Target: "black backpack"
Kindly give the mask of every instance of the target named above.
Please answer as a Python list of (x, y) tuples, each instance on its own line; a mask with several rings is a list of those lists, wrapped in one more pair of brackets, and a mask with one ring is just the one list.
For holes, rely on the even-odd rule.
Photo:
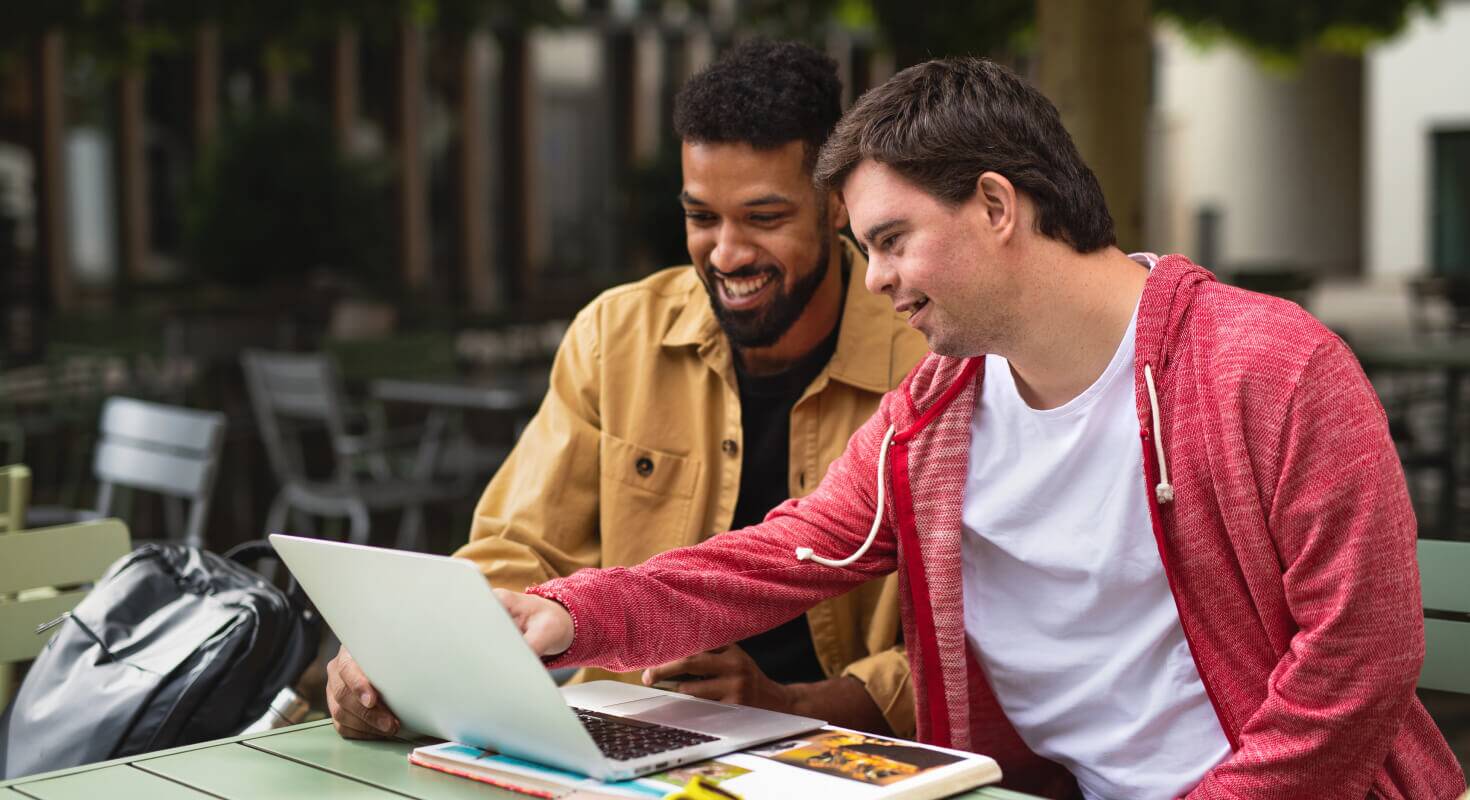
[(116, 562), (74, 610), (56, 621), (57, 633), (37, 657), (11, 705), (0, 719), (0, 778), (16, 777), (235, 735), (261, 718), (280, 689), (292, 685), (317, 654), (320, 620), (294, 580), (284, 593), (245, 565), (275, 554), (267, 542), (250, 542), (221, 556), (179, 544), (147, 544)]

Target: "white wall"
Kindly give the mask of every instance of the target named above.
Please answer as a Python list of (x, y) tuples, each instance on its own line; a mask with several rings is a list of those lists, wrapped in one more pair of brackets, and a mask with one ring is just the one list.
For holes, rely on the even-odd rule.
[(1355, 272), (1361, 263), (1361, 59), (1314, 54), (1290, 70), (1269, 70), (1238, 47), (1222, 40), (1203, 48), (1164, 23), (1156, 33), (1156, 99), (1150, 134), (1147, 230), (1153, 249), (1191, 254), (1197, 244), (1196, 211), (1206, 205), (1222, 212), (1216, 263), (1208, 266), (1220, 271), (1263, 266), (1298, 268), (1326, 274)]
[(1366, 222), (1366, 257), (1369, 276), (1398, 277), (1426, 273), (1430, 256), (1430, 134), (1437, 128), (1470, 128), (1470, 2), (1444, 2), (1436, 17), (1418, 16), (1402, 35), (1370, 52), (1366, 60), (1364, 157), (1367, 165), (1364, 210)]

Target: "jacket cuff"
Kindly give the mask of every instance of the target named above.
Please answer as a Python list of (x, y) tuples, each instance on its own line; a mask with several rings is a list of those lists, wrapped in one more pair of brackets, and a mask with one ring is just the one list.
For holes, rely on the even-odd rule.
[(901, 647), (895, 647), (850, 663), (843, 671), (842, 675), (853, 677), (862, 682), (866, 690), (882, 713), (894, 735), (903, 738), (914, 738), (916, 731), (914, 696), (910, 680), (910, 668), (905, 650)]
[(558, 586), (554, 586), (554, 581), (525, 588), (525, 593), (554, 601), (563, 607), (568, 613), (572, 621), (573, 638), (567, 649), (560, 653), (552, 656), (543, 656), (541, 659), (548, 668), (557, 668), (578, 665), (573, 656), (581, 642), (578, 634), (580, 627), (577, 612)]

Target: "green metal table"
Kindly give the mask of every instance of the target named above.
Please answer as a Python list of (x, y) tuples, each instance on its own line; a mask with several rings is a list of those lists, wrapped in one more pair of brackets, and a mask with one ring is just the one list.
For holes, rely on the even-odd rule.
[[(95, 798), (163, 800), (210, 798), (278, 800), (331, 800), (335, 798), (414, 798), (420, 800), (523, 800), (524, 796), (407, 763), (407, 754), (415, 744), (404, 740), (348, 741), (339, 737), (327, 719), (267, 732), (199, 744), (0, 782), (0, 800), (91, 800)], [(1034, 800), (1032, 796), (990, 787), (960, 796), (969, 800)]]

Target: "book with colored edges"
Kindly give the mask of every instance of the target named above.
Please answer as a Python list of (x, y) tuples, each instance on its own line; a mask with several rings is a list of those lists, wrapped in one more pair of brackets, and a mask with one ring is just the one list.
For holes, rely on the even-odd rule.
[(607, 800), (613, 798), (661, 798), (698, 776), (747, 800), (774, 800), (793, 797), (821, 797), (836, 800), (927, 800), (945, 797), (1000, 780), (1002, 771), (994, 760), (985, 756), (829, 726), (810, 733), (631, 780), (607, 782), (464, 745), (445, 743), (415, 748), (408, 757), (412, 763), (547, 800)]

